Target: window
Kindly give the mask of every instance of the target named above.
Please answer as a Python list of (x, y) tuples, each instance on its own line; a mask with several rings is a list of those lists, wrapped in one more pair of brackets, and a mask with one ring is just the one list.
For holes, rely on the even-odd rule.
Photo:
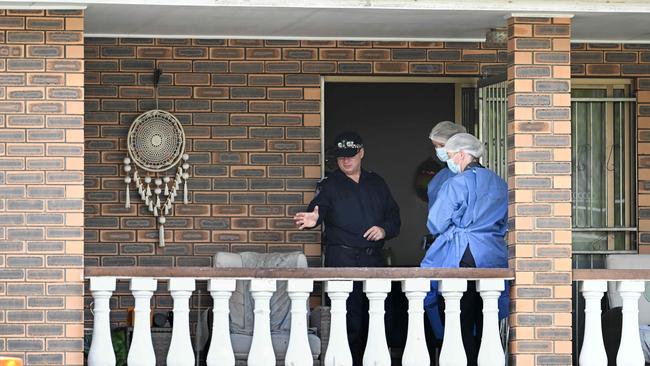
[(484, 142), (486, 149), (482, 160), (482, 164), (491, 169), (497, 174), (505, 180), (507, 180), (507, 108), (507, 81), (499, 81), (479, 88), (480, 118), (479, 138)]
[(573, 249), (576, 268), (597, 268), (602, 266), (603, 255), (615, 251), (636, 251), (636, 189), (635, 162), (636, 152), (634, 100), (629, 94), (629, 84), (608, 84), (592, 85), (574, 82), (572, 93), (572, 183)]

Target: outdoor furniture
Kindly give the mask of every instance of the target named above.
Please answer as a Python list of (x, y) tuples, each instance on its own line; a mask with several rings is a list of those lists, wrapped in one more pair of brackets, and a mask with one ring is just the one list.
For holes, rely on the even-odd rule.
[[(610, 365), (614, 365), (616, 352), (618, 349), (618, 340), (620, 339), (622, 318), (620, 312), (622, 305), (622, 300), (616, 287), (616, 282), (610, 281), (608, 284), (608, 290), (607, 294), (610, 307), (611, 310), (603, 315), (603, 329), (605, 329), (604, 336), (606, 345), (611, 341), (616, 347), (608, 347), (608, 359)], [(646, 292), (640, 297), (639, 304), (639, 321), (641, 341), (646, 363), (646, 365), (650, 364), (650, 282), (646, 282)], [(650, 269), (650, 255), (646, 254), (633, 255), (627, 254), (614, 254), (606, 256), (606, 267), (609, 269)]]
[[(237, 365), (246, 365), (253, 335), (254, 305), (253, 299), (249, 291), (250, 281), (238, 280), (230, 301), (230, 329), (232, 345)], [(284, 253), (259, 253), (249, 252), (235, 253), (217, 252), (214, 258), (214, 266), (226, 268), (307, 268), (307, 260), (303, 253), (298, 252)], [(278, 281), (276, 290), (270, 301), (271, 307), (271, 328), (273, 348), (276, 358), (276, 364), (283, 365), (285, 356), (289, 342), (291, 319), (290, 311), (291, 301), (287, 292), (287, 281)], [(322, 313), (327, 309), (317, 308), (310, 317), (310, 325), (314, 327), (309, 329), (308, 340), (315, 365), (320, 365), (319, 358), (321, 352), (321, 340), (319, 336), (327, 338), (326, 334), (329, 332), (328, 315)]]

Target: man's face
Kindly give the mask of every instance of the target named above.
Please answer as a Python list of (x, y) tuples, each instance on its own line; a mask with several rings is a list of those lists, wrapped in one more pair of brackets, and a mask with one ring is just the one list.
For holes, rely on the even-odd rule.
[(364, 155), (364, 150), (362, 147), (357, 154), (351, 157), (338, 157), (337, 162), (339, 169), (345, 174), (349, 176), (354, 175), (359, 173), (361, 169), (361, 161)]

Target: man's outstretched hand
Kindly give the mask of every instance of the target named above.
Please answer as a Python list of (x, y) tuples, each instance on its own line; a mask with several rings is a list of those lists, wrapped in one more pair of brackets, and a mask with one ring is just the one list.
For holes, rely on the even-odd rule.
[(319, 210), (317, 205), (312, 212), (300, 212), (295, 214), (293, 219), (297, 227), (301, 230), (306, 228), (310, 228), (315, 227), (317, 223), (319, 218)]
[(370, 241), (378, 241), (384, 239), (386, 235), (384, 229), (378, 226), (373, 226), (364, 233), (363, 237)]

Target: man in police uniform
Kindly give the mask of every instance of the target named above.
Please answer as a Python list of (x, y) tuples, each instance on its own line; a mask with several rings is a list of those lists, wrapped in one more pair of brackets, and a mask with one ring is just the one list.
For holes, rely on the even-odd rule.
[[(294, 220), (299, 229), (311, 229), (325, 221), (325, 226), (323, 242), (325, 251), (325, 267), (384, 267), (385, 263), (382, 254), (382, 248), (386, 240), (396, 237), (399, 233), (400, 223), (399, 207), (393, 198), (385, 181), (376, 173), (367, 171), (361, 168), (361, 162), (365, 153), (360, 135), (353, 132), (344, 132), (336, 138), (335, 154), (337, 158), (338, 169), (320, 182), (317, 187), (316, 195), (309, 205), (306, 212), (296, 213)], [(353, 291), (347, 301), (347, 315), (348, 337), (355, 365), (361, 365), (368, 332), (368, 301), (362, 289), (362, 283), (355, 281)]]

